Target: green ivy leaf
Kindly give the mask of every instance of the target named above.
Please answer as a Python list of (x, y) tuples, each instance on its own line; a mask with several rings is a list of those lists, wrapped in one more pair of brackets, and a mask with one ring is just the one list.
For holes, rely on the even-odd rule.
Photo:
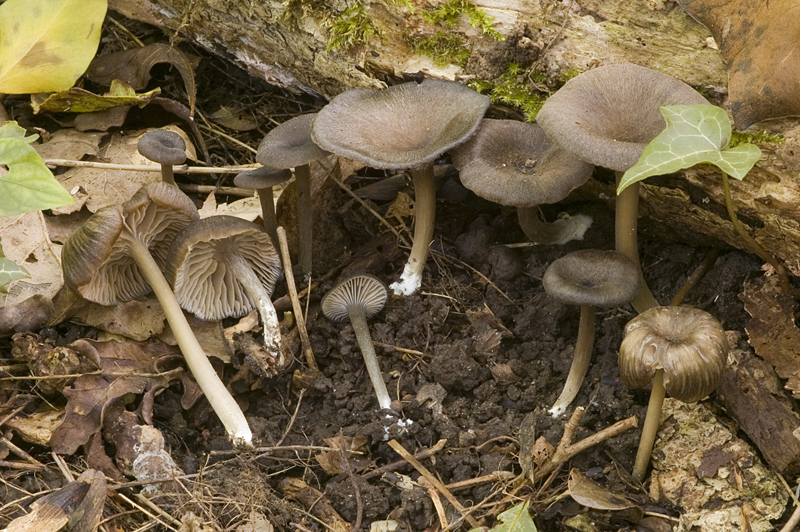
[(8, 172), (0, 175), (0, 216), (10, 216), (72, 204), (75, 200), (55, 179), (41, 158), (30, 144), (32, 138), (24, 136), (25, 131), (14, 122), (8, 122), (0, 128), (0, 165), (6, 165)]
[(703, 163), (713, 164), (736, 179), (742, 180), (761, 156), (761, 150), (753, 144), (742, 144), (730, 149), (725, 149), (730, 140), (732, 132), (730, 121), (724, 110), (716, 106), (706, 104), (680, 105), (660, 107), (667, 124), (666, 128), (648, 144), (636, 164), (625, 172), (620, 182), (617, 194), (630, 185), (651, 176), (668, 174)]
[(6, 285), (13, 281), (24, 278), (29, 278), (31, 277), (25, 268), (21, 267), (11, 260), (5, 257), (2, 249), (2, 245), (0, 243), (0, 292), (7, 293)]
[[(529, 502), (524, 502), (505, 511), (499, 514), (498, 518), (501, 523), (493, 527), (489, 532), (537, 532), (538, 530), (528, 511)], [(474, 528), (468, 532), (479, 532), (481, 528)]]

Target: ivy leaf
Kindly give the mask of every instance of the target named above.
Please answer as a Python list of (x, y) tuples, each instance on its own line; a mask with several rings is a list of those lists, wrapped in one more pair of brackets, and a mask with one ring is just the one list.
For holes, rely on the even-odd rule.
[(0, 216), (10, 216), (57, 207), (74, 203), (74, 199), (55, 179), (41, 158), (30, 144), (30, 137), (24, 137), (24, 130), (14, 122), (8, 122), (0, 128), (0, 165), (5, 165), (8, 169), (7, 173), (0, 175)]
[(29, 278), (31, 277), (27, 270), (4, 256), (1, 243), (0, 243), (0, 292), (7, 293), (6, 285), (13, 281), (24, 278)]
[[(524, 502), (505, 511), (499, 514), (498, 518), (501, 523), (493, 527), (489, 532), (539, 532), (528, 511), (529, 502)], [(481, 530), (480, 527), (469, 531), (470, 532), (477, 532)]]
[(667, 124), (666, 128), (645, 148), (636, 164), (625, 172), (620, 182), (617, 194), (630, 185), (651, 176), (668, 174), (703, 163), (711, 163), (736, 179), (742, 180), (761, 156), (761, 150), (753, 144), (742, 144), (730, 149), (725, 149), (730, 140), (732, 132), (729, 118), (723, 109), (708, 104), (680, 105), (660, 107)]
[(109, 0), (8, 0), (0, 6), (0, 93), (19, 94), (57, 91), (69, 88), (86, 69), (94, 56), (98, 47), (102, 24)]

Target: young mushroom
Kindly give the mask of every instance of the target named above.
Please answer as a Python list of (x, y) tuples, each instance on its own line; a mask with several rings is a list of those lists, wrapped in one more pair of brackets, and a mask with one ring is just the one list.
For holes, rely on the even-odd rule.
[[(687, 84), (666, 74), (632, 64), (616, 64), (596, 68), (573, 78), (547, 100), (537, 115), (537, 122), (548, 136), (561, 147), (583, 160), (615, 171), (618, 184), (624, 171), (636, 163), (647, 144), (667, 126), (659, 108), (666, 105), (708, 103), (703, 96)], [(637, 239), (639, 183), (628, 187), (616, 197), (615, 248), (633, 261), (640, 267)], [(632, 304), (640, 312), (658, 304), (645, 283), (642, 290)]]
[[(284, 353), (277, 314), (272, 304), (270, 297), (281, 270), (280, 259), (268, 235), (256, 224), (233, 216), (217, 215), (196, 221), (186, 226), (172, 241), (167, 258), (166, 275), (182, 308), (191, 312), (203, 320), (215, 321), (227, 317), (242, 317), (255, 307), (258, 311), (262, 321), (265, 351), (275, 359), (276, 368), (283, 368), (288, 362)], [(266, 370), (267, 361), (256, 361), (262, 370)]]
[(185, 151), (186, 147), (185, 142), (180, 135), (172, 131), (160, 129), (155, 129), (147, 132), (140, 138), (137, 147), (139, 153), (148, 159), (161, 165), (162, 178), (163, 182), (170, 184), (175, 184), (174, 177), (173, 166), (183, 164), (186, 159)]
[(595, 306), (616, 307), (630, 303), (637, 295), (641, 288), (639, 269), (635, 263), (618, 252), (588, 249), (572, 252), (552, 262), (545, 272), (542, 280), (543, 286), (548, 295), (569, 304), (580, 305), (580, 317), (577, 342), (575, 346), (572, 364), (562, 393), (549, 411), (554, 416), (561, 415), (576, 397), (589, 367), (594, 343), (595, 315)]
[(67, 239), (62, 250), (62, 266), (66, 284), (87, 299), (105, 305), (110, 305), (142, 296), (152, 291), (158, 299), (188, 366), (206, 397), (223, 424), (234, 445), (238, 447), (252, 447), (252, 433), (240, 408), (221, 381), (196, 338), (162, 272), (170, 242), (180, 230), (199, 218), (198, 212), (192, 201), (175, 186), (159, 182), (146, 185), (124, 204), (101, 208)]
[(379, 312), (384, 307), (388, 295), (386, 287), (377, 277), (366, 274), (361, 274), (350, 278), (340, 283), (324, 295), (321, 301), (321, 308), (324, 315), (334, 321), (341, 321), (350, 320), (371, 381), (381, 409), (391, 409), (391, 400), (384, 382), (367, 323), (367, 319)]
[(452, 163), (459, 172), (462, 184), (482, 198), (504, 205), (516, 207), (521, 228), (530, 240), (539, 244), (563, 244), (574, 239), (580, 239), (591, 224), (591, 218), (585, 215), (563, 218), (551, 223), (546, 223), (539, 218), (539, 205), (554, 203), (562, 200), (574, 189), (586, 182), (591, 175), (594, 166), (578, 159), (549, 140), (539, 126), (514, 120), (483, 119), (477, 133), (462, 145), (451, 151)]
[(311, 140), (311, 125), (317, 113), (311, 113), (295, 117), (277, 126), (267, 133), (258, 148), (256, 160), (264, 166), (277, 169), (287, 169), (294, 168), (299, 248), (299, 265), (306, 274), (310, 273), (312, 268), (313, 240), (313, 214), (309, 164), (330, 154), (319, 147)]
[(273, 192), (273, 187), (289, 180), (292, 175), (290, 170), (284, 169), (277, 170), (269, 167), (263, 167), (239, 173), (234, 177), (234, 185), (241, 188), (256, 190), (262, 211), (262, 222), (264, 229), (272, 239), (273, 245), (277, 245), (278, 241), (277, 236), (277, 222)]
[(433, 166), (437, 157), (465, 141), (475, 132), (489, 104), (489, 98), (457, 82), (432, 79), (426, 79), (420, 84), (413, 82), (397, 85), (383, 90), (363, 89), (351, 89), (340, 94), (319, 111), (312, 124), (312, 139), (322, 149), (366, 164), (374, 168), (392, 170), (410, 170), (415, 194), (415, 224), (412, 248), (399, 282), (390, 285), (395, 294), (412, 295), (419, 287), (433, 236), (436, 205)]
[(619, 350), (619, 366), (620, 378), (627, 386), (643, 387), (653, 382), (645, 421), (633, 471), (633, 477), (641, 483), (644, 478), (660, 420), (661, 410), (665, 394), (684, 402), (696, 402), (715, 390), (726, 364), (729, 347), (724, 329), (719, 321), (706, 311), (688, 307), (666, 306), (652, 308), (638, 315), (626, 325), (624, 338)]

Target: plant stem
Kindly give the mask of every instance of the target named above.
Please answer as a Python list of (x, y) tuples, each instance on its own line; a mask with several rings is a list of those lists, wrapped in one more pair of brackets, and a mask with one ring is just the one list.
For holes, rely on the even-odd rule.
[(411, 295), (418, 289), (421, 284), (422, 273), (429, 253), (429, 247), (433, 237), (436, 205), (435, 199), (435, 185), (433, 173), (433, 162), (410, 171), (413, 181), (415, 197), (415, 217), (414, 238), (411, 251), (400, 280), (390, 286), (396, 295)]
[(299, 166), (294, 169), (298, 232), (299, 250), (299, 264), (302, 270), (306, 275), (310, 274), (312, 270), (313, 240), (313, 209), (311, 196), (310, 177), (310, 173), (309, 164)]
[(348, 313), (350, 321), (355, 333), (357, 341), (363, 356), (368, 373), (377, 397), (379, 405), (381, 409), (391, 409), (391, 399), (383, 379), (378, 361), (371, 338), (363, 306), (355, 304), (348, 307)]
[(241, 409), (220, 379), (193, 333), (170, 287), (146, 246), (138, 240), (133, 240), (130, 244), (131, 255), (145, 278), (152, 288), (162, 308), (188, 366), (199, 386), (224, 426), (229, 437), (235, 446), (241, 448), (253, 448), (252, 433)]
[(644, 424), (632, 474), (632, 475), (640, 484), (643, 480), (649, 463), (652, 450), (659, 425), (663, 403), (666, 394), (663, 377), (664, 369), (658, 369), (655, 373)]
[[(637, 235), (638, 225), (638, 210), (640, 183), (635, 183), (630, 185), (617, 195), (615, 211), (615, 234), (616, 250), (635, 262), (642, 273), (641, 261), (639, 260)], [(639, 294), (631, 303), (636, 310), (640, 313), (650, 308), (659, 306), (646, 283), (642, 274), (642, 288)], [(617, 188), (624, 172), (616, 172)]]
[(162, 180), (164, 182), (172, 185), (176, 185), (174, 177), (173, 165), (167, 164), (161, 164), (161, 168)]
[(554, 416), (558, 416), (565, 412), (567, 408), (577, 396), (590, 364), (593, 348), (595, 328), (595, 307), (590, 305), (582, 305), (580, 309), (580, 318), (578, 334), (571, 366), (565, 385), (558, 399), (549, 411)]
[(277, 221), (273, 193), (273, 188), (272, 186), (256, 190), (257, 192), (262, 212), (262, 223), (265, 231), (269, 234), (274, 246), (277, 247), (278, 243), (277, 230)]

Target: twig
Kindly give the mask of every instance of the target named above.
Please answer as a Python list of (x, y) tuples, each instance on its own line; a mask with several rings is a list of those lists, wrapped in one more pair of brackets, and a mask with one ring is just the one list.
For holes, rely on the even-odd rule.
[(786, 523), (781, 529), (780, 532), (791, 532), (795, 531), (798, 524), (800, 524), (800, 505), (798, 505)]
[[(92, 161), (83, 161), (64, 159), (44, 159), (45, 165), (50, 166), (93, 168), (115, 170), (150, 172), (161, 173), (161, 167), (157, 164), (142, 165), (107, 163)], [(259, 165), (241, 165), (222, 167), (212, 167), (190, 166), (185, 164), (173, 166), (173, 173), (193, 174), (240, 173), (247, 170), (252, 170), (261, 166)]]
[[(401, 460), (383, 466), (362, 475), (360, 476), (365, 480), (377, 477), (389, 472), (391, 472), (401, 468), (409, 464), (408, 460)], [(446, 439), (440, 439), (437, 443), (430, 447), (414, 454), (414, 457), (418, 460), (423, 460), (435, 454), (443, 448), (447, 441)]]
[(439, 494), (431, 483), (424, 477), (419, 479), (419, 485), (427, 490), (429, 496), (433, 504), (440, 522), (440, 528), (445, 530), (448, 526), (448, 522), (445, 510), (440, 497)]
[(48, 469), (44, 464), (36, 465), (31, 463), (8, 461), (4, 460), (0, 460), (0, 468), (13, 469), (25, 471), (42, 471)]
[[(466, 513), (466, 509), (438, 478), (435, 476), (398, 442), (395, 440), (389, 440), (389, 446), (402, 457), (411, 465), (441, 493), (453, 506), (458, 511), (462, 514)], [(467, 520), (473, 528), (479, 527), (480, 523), (472, 516), (468, 516)]]
[(289, 254), (288, 245), (284, 228), (280, 225), (277, 230), (286, 281), (292, 305), (293, 310), (295, 314), (296, 325), (298, 330), (307, 364), (311, 370), (320, 371), (315, 359), (306, 328), (305, 319), (299, 299), (293, 274), (291, 260)]
[(12, 442), (7, 438), (3, 436), (0, 436), (0, 444), (4, 445), (7, 449), (30, 464), (39, 467), (46, 469), (46, 466), (22, 449)]
[(348, 458), (345, 452), (347, 446), (344, 438), (342, 429), (340, 428), (339, 436), (340, 448), (339, 453), (346, 473), (353, 487), (355, 495), (357, 510), (357, 515), (356, 520), (351, 529), (352, 532), (358, 532), (361, 526), (363, 515), (363, 504), (362, 495)]
[(301, 389), (298, 394), (298, 398), (296, 407), (284, 432), (280, 439), (276, 445), (279, 446), (281, 445), (290, 432), (297, 417), (304, 393), (306, 389)]
[(707, 255), (702, 262), (687, 278), (683, 285), (675, 295), (670, 303), (670, 306), (679, 306), (686, 295), (712, 267), (717, 260), (720, 250), (720, 246), (715, 246)]
[(512, 480), (518, 476), (514, 472), (501, 470), (490, 474), (462, 481), (447, 484), (447, 488), (452, 491), (474, 487), (474, 486), (492, 482)]
[[(257, 447), (247, 451), (250, 453), (261, 453), (261, 456), (268, 454), (272, 454), (283, 451), (335, 451), (338, 449), (333, 447), (323, 446), (291, 445), (282, 446)], [(209, 456), (221, 456), (237, 454), (241, 454), (241, 450), (230, 449), (226, 450), (213, 450), (209, 452)], [(348, 453), (361, 455), (365, 453), (352, 450)]]
[(421, 357), (432, 356), (425, 353), (421, 351), (404, 348), (379, 342), (372, 340), (373, 345), (386, 349), (391, 349), (400, 353), (402, 353)]

